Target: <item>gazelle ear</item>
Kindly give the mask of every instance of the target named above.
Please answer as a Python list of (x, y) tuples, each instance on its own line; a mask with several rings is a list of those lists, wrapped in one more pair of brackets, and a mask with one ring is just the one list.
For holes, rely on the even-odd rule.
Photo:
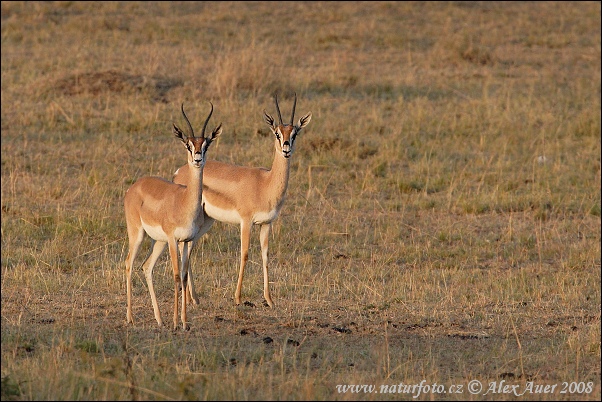
[(213, 131), (210, 138), (210, 141), (212, 141), (220, 135), (221, 135), (222, 131), (222, 123), (220, 123)]
[(274, 124), (274, 120), (272, 116), (270, 115), (264, 110), (264, 119), (268, 125), (273, 129), (271, 130), (275, 130), (276, 128)]
[(179, 138), (182, 142), (186, 144), (187, 141), (181, 129), (174, 124), (173, 125), (173, 132), (176, 137)]
[(310, 111), (309, 113), (304, 116), (300, 118), (297, 125), (299, 129), (303, 128), (308, 125), (311, 120), (312, 114)]

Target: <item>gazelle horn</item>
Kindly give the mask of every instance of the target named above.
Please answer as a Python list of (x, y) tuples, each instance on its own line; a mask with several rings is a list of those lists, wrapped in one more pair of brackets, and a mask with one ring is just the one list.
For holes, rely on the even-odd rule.
[(293, 125), (294, 121), (295, 110), (296, 104), (297, 99), (296, 92), (295, 93), (294, 103), (293, 105), (291, 118), (290, 125)]
[(211, 110), (208, 117), (207, 118), (205, 122), (203, 128), (202, 133), (203, 139), (205, 136), (205, 131), (208, 123), (213, 112), (213, 105), (210, 101), (209, 103), (211, 104)]
[(274, 97), (275, 103), (279, 118), (280, 124), (281, 126), (283, 123), (281, 113), (279, 107), (277, 98), (277, 94), (275, 94)]
[(194, 131), (190, 122), (184, 111), (183, 103), (182, 102), (181, 110), (184, 117), (187, 123), (191, 133), (191, 135), (194, 139), (194, 136), (195, 138)]

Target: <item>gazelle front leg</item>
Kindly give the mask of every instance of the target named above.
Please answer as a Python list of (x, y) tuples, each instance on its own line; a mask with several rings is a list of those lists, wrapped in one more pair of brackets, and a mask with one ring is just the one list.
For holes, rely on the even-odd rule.
[[(190, 268), (190, 254), (192, 254), (192, 243), (189, 248), (185, 263), (184, 268), (188, 274), (188, 284), (186, 287), (186, 302), (189, 303), (192, 301), (195, 305), (199, 305), (199, 298), (196, 293), (194, 289), (194, 283), (192, 279), (192, 268)], [(201, 227), (197, 236), (197, 240), (204, 236), (209, 230), (215, 221), (215, 219), (211, 218), (205, 214), (203, 218), (203, 223)], [(184, 246), (183, 244), (177, 244), (180, 249), (180, 255), (183, 255), (182, 251)]]
[[(192, 250), (192, 245), (188, 251), (186, 261), (186, 263), (182, 265), (184, 270), (188, 273), (188, 284), (186, 288), (187, 302), (192, 301), (195, 305), (199, 305), (199, 300), (194, 287), (192, 272), (190, 261), (190, 257)], [(198, 236), (199, 240), (203, 235), (207, 233), (215, 221), (214, 219), (205, 214), (203, 223), (201, 226)], [(180, 251), (182, 256), (182, 245)]]
[[(179, 295), (179, 291), (182, 287), (182, 281), (179, 266), (178, 251), (178, 247), (175, 239), (171, 237), (168, 242), (170, 257), (172, 261), (173, 272), (174, 278), (174, 312), (173, 317), (174, 329), (177, 329), (178, 323), (178, 306), (179, 302), (178, 297)], [(182, 318), (183, 328), (186, 329), (186, 303), (184, 303), (182, 307)]]
[(183, 248), (181, 256), (182, 260), (181, 269), (181, 284), (180, 288), (182, 291), (182, 309), (181, 318), (183, 325), (183, 329), (187, 330), (189, 328), (186, 321), (186, 292), (188, 280), (188, 272), (184, 265), (190, 254), (194, 244), (192, 240), (187, 242), (183, 242)]
[[(187, 285), (184, 292), (185, 297), (184, 301), (187, 303), (193, 302), (192, 303), (198, 306), (199, 302), (198, 297), (194, 289), (192, 278), (192, 274), (190, 266), (190, 257), (193, 247), (193, 242), (189, 247), (185, 247), (185, 243), (183, 242), (178, 244), (180, 254), (182, 261), (181, 265), (183, 273), (186, 273), (187, 281)], [(184, 249), (187, 248), (187, 250)]]
[(239, 275), (235, 295), (235, 302), (238, 306), (241, 302), (241, 292), (242, 284), (244, 273), (245, 266), (248, 259), (248, 254), (249, 250), (251, 229), (252, 223), (249, 221), (243, 220), (241, 223), (241, 259)]
[(264, 297), (269, 306), (272, 308), (274, 307), (270, 294), (269, 288), (268, 273), (268, 246), (271, 224), (267, 223), (262, 225), (260, 231), (260, 240), (262, 255), (263, 264), (264, 286)]

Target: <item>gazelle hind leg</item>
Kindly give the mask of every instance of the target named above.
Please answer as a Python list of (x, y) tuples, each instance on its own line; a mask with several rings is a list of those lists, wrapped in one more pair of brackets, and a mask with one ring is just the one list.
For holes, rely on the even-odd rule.
[(235, 302), (238, 306), (241, 302), (241, 292), (245, 266), (248, 259), (248, 254), (250, 241), (251, 227), (251, 222), (243, 221), (241, 224), (241, 258), (240, 267), (237, 285), (235, 293)]
[(264, 297), (268, 305), (272, 308), (274, 307), (270, 294), (269, 288), (268, 271), (268, 246), (271, 223), (261, 225), (260, 234), (260, 240), (262, 256), (263, 267), (264, 285)]
[(157, 241), (152, 240), (152, 249), (147, 259), (143, 264), (143, 268), (147, 283), (154, 311), (155, 318), (159, 326), (163, 325), (157, 301), (153, 283), (153, 269), (158, 259), (165, 248), (167, 242)]
[(126, 321), (129, 323), (133, 323), (132, 306), (131, 298), (132, 288), (132, 276), (133, 264), (135, 260), (137, 254), (144, 237), (144, 231), (141, 227), (136, 233), (128, 231), (129, 243), (129, 249), (128, 254), (125, 261), (126, 275), (127, 308), (126, 317)]

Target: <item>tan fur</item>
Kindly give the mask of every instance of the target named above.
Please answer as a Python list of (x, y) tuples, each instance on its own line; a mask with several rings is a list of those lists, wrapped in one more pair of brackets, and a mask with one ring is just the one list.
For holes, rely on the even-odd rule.
[[(200, 231), (204, 235), (216, 219), (228, 223), (239, 224), (241, 232), (241, 258), (239, 274), (235, 297), (235, 303), (240, 305), (242, 282), (249, 249), (251, 228), (253, 224), (261, 225), (260, 238), (262, 253), (264, 280), (264, 298), (270, 307), (274, 306), (269, 291), (268, 268), (268, 241), (271, 224), (277, 217), (284, 202), (289, 179), (290, 159), (294, 146), (284, 152), (280, 140), (276, 139), (274, 160), (271, 169), (241, 166), (215, 161), (207, 161), (203, 175), (203, 192), (202, 197), (205, 208), (205, 219)], [(275, 126), (271, 116), (265, 113), (266, 122), (270, 125), (273, 133), (281, 136), (282, 142), (291, 141), (292, 134), (299, 131), (311, 121), (311, 112), (301, 118), (296, 126), (286, 124)], [(182, 183), (189, 179), (190, 171), (188, 165), (178, 169), (174, 178), (174, 183)], [(191, 271), (188, 263), (189, 280), (187, 289), (194, 302), (198, 300), (194, 290)]]
[[(188, 148), (188, 173), (186, 180), (177, 184), (158, 177), (144, 177), (135, 182), (126, 192), (124, 203), (129, 243), (128, 255), (125, 262), (127, 282), (127, 322), (133, 322), (131, 303), (131, 282), (132, 266), (145, 235), (151, 237), (153, 251), (143, 265), (156, 319), (159, 326), (163, 326), (152, 281), (152, 271), (158, 257), (167, 244), (169, 249), (175, 283), (174, 310), (174, 328), (177, 328), (178, 299), (179, 289), (186, 289), (187, 285), (188, 271), (180, 270), (178, 255), (178, 244), (182, 244), (182, 268), (187, 265), (187, 259), (194, 242), (201, 234), (200, 229), (205, 221), (201, 200), (204, 162), (202, 148), (207, 148), (209, 143), (221, 133), (221, 125), (214, 130), (210, 138), (198, 137), (183, 137), (181, 131), (174, 124), (174, 132)], [(183, 291), (181, 317), (183, 328), (187, 328), (185, 294)]]

